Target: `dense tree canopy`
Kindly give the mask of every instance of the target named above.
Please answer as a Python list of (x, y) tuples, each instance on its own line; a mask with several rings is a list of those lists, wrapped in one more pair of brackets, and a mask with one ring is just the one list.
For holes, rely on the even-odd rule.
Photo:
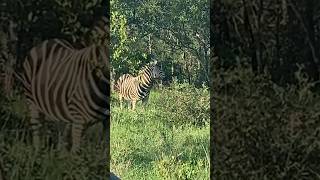
[[(157, 59), (161, 64), (167, 76), (165, 81), (169, 82), (175, 79), (181, 82), (185, 81), (197, 85), (208, 84), (209, 76), (209, 3), (203, 0), (189, 1), (176, 0), (174, 1), (161, 1), (155, 0), (149, 1), (137, 0), (133, 1), (111, 0), (111, 53), (113, 69), (113, 79), (124, 73), (135, 73), (144, 65), (152, 59)], [(91, 24), (94, 12), (101, 5), (98, 0), (93, 1), (85, 0), (81, 1), (67, 0), (62, 0), (46, 1), (42, 0), (22, 2), (18, 0), (6, 1), (0, 3), (1, 16), (0, 20), (3, 31), (6, 31), (8, 22), (14, 22), (16, 25), (17, 42), (10, 42), (12, 46), (10, 53), (14, 55), (15, 62), (10, 65), (18, 71), (21, 71), (21, 66), (26, 54), (30, 48), (44, 40), (52, 38), (62, 38), (72, 42), (75, 46), (79, 48), (88, 43), (88, 31)], [(3, 44), (8, 44), (7, 41), (2, 39)], [(5, 67), (1, 67), (1, 71), (5, 71)]]
[(112, 57), (112, 64), (116, 74), (119, 75), (126, 72), (134, 73), (138, 71), (140, 67), (153, 58), (158, 59), (161, 63), (167, 75), (167, 81), (176, 78), (180, 81), (187, 81), (193, 84), (200, 85), (203, 83), (207, 84), (209, 80), (209, 3), (203, 0), (191, 1), (184, 1), (180, 0), (170, 1), (160, 1), (156, 0), (148, 1), (139, 0), (135, 1), (111, 0), (111, 7), (112, 20), (111, 25), (111, 33), (112, 39), (111, 43)]
[[(9, 69), (14, 69), (18, 74), (22, 70), (21, 66), (28, 51), (34, 46), (44, 40), (55, 38), (59, 38), (64, 39), (72, 43), (76, 48), (80, 48), (91, 43), (93, 38), (89, 31), (96, 16), (101, 12), (102, 16), (102, 8), (107, 9), (109, 7), (102, 7), (101, 0), (90, 1), (90, 0), (75, 1), (71, 0), (55, 0), (51, 1), (39, 0), (29, 0), (27, 1), (12, 0), (8, 1), (4, 1), (0, 3), (0, 50), (1, 54), (0, 59), (0, 75), (1, 73), (0, 83), (4, 86), (6, 91), (12, 90), (13, 86), (13, 76)], [(10, 34), (14, 33), (16, 38), (13, 39)], [(10, 26), (12, 24), (15, 26)]]
[(216, 0), (212, 2), (212, 32), (215, 36), (212, 40), (214, 47), (215, 54), (218, 58), (214, 67), (228, 69), (238, 66), (247, 67), (257, 74), (271, 75), (273, 81), (279, 84), (284, 85), (298, 82), (296, 72), (299, 70), (309, 77), (309, 81), (315, 81), (319, 80), (319, 61), (320, 35), (319, 31), (320, 25), (320, 1), (314, 0), (299, 1), (287, 0), (273, 0), (269, 1), (257, 0)]

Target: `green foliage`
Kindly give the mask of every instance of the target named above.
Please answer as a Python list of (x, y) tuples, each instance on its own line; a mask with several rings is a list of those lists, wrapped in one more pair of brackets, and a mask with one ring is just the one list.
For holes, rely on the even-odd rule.
[(111, 62), (112, 66), (115, 70), (115, 73), (119, 75), (124, 73), (128, 73), (135, 74), (140, 69), (138, 68), (150, 61), (150, 58), (148, 58), (146, 52), (144, 52), (135, 47), (139, 43), (136, 36), (134, 34), (130, 33), (130, 29), (128, 23), (128, 19), (126, 15), (121, 11), (116, 8), (115, 1), (110, 1), (113, 6), (111, 13)]
[(27, 116), (27, 110), (25, 104), (24, 97), (19, 94), (18, 92), (14, 92), (12, 97), (5, 97), (1, 90), (0, 91), (0, 130), (4, 131), (6, 129), (21, 129), (25, 128), (24, 118)]
[(104, 157), (103, 159), (104, 151), (98, 145), (90, 144), (88, 147), (81, 149), (83, 154), (80, 156), (74, 156), (68, 152), (50, 148), (41, 150), (37, 152), (34, 150), (32, 145), (24, 143), (24, 142), (12, 136), (10, 141), (14, 139), (14, 143), (9, 143), (7, 138), (3, 137), (3, 132), (0, 135), (1, 142), (7, 142), (0, 144), (0, 153), (2, 162), (4, 162), (4, 169), (6, 176), (12, 179), (65, 179), (63, 178), (72, 179), (105, 179), (106, 175), (106, 165)]
[(157, 174), (159, 177), (163, 177), (165, 179), (176, 179), (180, 180), (191, 179), (196, 179), (194, 178), (200, 179), (202, 176), (205, 180), (205, 176), (201, 173), (200, 172), (206, 168), (207, 168), (205, 163), (204, 160), (200, 160), (195, 164), (192, 162), (184, 162), (180, 160), (177, 160), (177, 157), (172, 156), (170, 157), (164, 156), (157, 162), (156, 162), (155, 166)]
[(209, 97), (209, 92), (207, 87), (200, 88), (196, 88), (195, 86), (185, 83), (183, 84), (173, 83), (170, 88), (162, 90), (162, 93), (166, 94), (165, 98), (163, 99), (162, 104), (159, 108), (163, 108), (167, 116), (172, 117), (171, 122), (181, 125), (186, 124), (193, 124), (202, 125), (209, 122), (209, 112), (210, 108)]
[[(111, 120), (112, 124), (111, 129), (111, 153), (112, 157), (111, 168), (124, 179), (141, 179), (141, 177), (148, 179), (209, 179), (209, 159), (208, 155), (209, 147), (209, 125), (208, 121), (209, 113), (206, 109), (209, 102), (209, 95), (206, 88), (201, 89), (197, 89), (190, 85), (184, 84), (181, 85), (177, 84), (173, 87), (164, 89), (157, 91), (152, 91), (150, 95), (149, 101), (146, 107), (139, 103), (135, 112), (127, 109), (121, 110), (119, 109), (117, 100), (115, 98), (116, 94), (112, 94), (111, 115)], [(197, 100), (190, 102), (184, 100), (190, 100), (192, 95), (203, 98), (207, 102), (202, 102), (191, 106), (200, 106), (192, 112), (188, 105), (181, 105), (184, 103), (193, 103)]]
[(113, 36), (111, 37), (115, 37), (119, 36), (119, 39), (116, 39), (111, 42), (114, 42), (111, 47), (114, 49), (112, 54), (113, 56), (113, 60), (118, 61), (119, 61), (120, 56), (124, 53), (128, 51), (128, 49), (129, 48), (125, 47), (125, 42), (128, 40), (127, 35), (127, 28), (126, 30), (127, 21), (124, 15), (119, 15), (119, 12), (115, 11), (117, 12), (112, 12), (111, 18), (112, 20), (111, 25), (112, 23), (111, 29), (111, 33)]
[(297, 85), (289, 86), (286, 88), (282, 88), (271, 82), (270, 77), (266, 77), (256, 76), (247, 70), (241, 69), (222, 73), (224, 80), (220, 78), (216, 78), (214, 82), (213, 97), (214, 122), (213, 131), (213, 140), (215, 145), (213, 147), (213, 166), (216, 167), (213, 174), (221, 179), (318, 179), (320, 170), (318, 162), (320, 158), (319, 154), (320, 148), (318, 141), (319, 137), (318, 128), (320, 123), (319, 118), (320, 96), (311, 92), (310, 87), (306, 81), (301, 81)]
[(80, 47), (80, 43), (84, 44), (90, 39), (89, 29), (92, 24), (94, 18), (93, 16), (95, 12), (100, 6), (102, 0), (89, 1), (91, 0), (85, 0), (80, 2), (69, 0), (56, 0), (52, 1), (38, 0), (30, 0), (23, 3), (17, 0), (13, 0), (0, 5), (1, 11), (4, 17), (12, 20), (17, 23), (19, 36), (19, 47), (21, 47), (18, 56), (18, 64), (22, 63), (26, 53), (30, 48), (44, 40), (54, 38), (62, 38), (76, 44)]
[[(320, 25), (315, 19), (320, 12), (319, 6), (320, 1), (278, 1), (271, 4), (264, 3), (259, 0), (252, 0), (248, 1), (238, 0), (226, 0), (217, 2), (211, 0), (211, 12), (212, 26), (211, 31), (213, 35), (211, 37), (216, 55), (220, 58), (216, 63), (215, 67), (227, 69), (233, 68), (239, 65), (249, 67), (257, 74), (271, 73), (273, 82), (286, 86), (285, 83), (296, 84), (292, 79), (297, 68), (296, 64), (304, 64), (304, 71), (309, 75), (309, 82), (319, 80), (319, 70), (316, 65), (319, 58), (316, 48), (320, 43), (318, 30)], [(305, 40), (307, 36), (309, 40)]]
[(29, 115), (27, 109), (25, 99), (17, 91), (12, 98), (5, 97), (0, 92), (0, 152), (1, 162), (4, 168), (5, 177), (9, 179), (87, 179), (105, 179), (106, 175), (106, 162), (105, 151), (103, 145), (100, 141), (102, 124), (97, 124), (87, 130), (84, 136), (83, 146), (82, 146), (80, 155), (73, 155), (64, 149), (59, 149), (57, 146), (57, 137), (59, 129), (55, 128), (58, 125), (46, 124), (42, 127), (43, 133), (42, 139), (44, 143), (42, 148), (38, 151), (35, 150), (31, 142), (31, 133), (27, 122), (26, 121)]
[[(208, 81), (209, 54), (209, 7), (207, 1), (200, 0), (198, 1), (183, 1), (179, 0), (171, 1), (137, 1), (129, 2), (121, 0), (111, 0), (111, 12), (123, 16), (126, 20), (125, 30), (118, 28), (118, 32), (114, 33), (114, 37), (111, 42), (115, 47), (119, 47), (118, 51), (114, 50), (113, 55), (115, 63), (113, 64), (118, 73), (121, 74), (129, 72), (133, 69), (142, 64), (146, 64), (149, 59), (141, 58), (134, 59), (131, 54), (145, 55), (150, 53), (155, 55), (157, 60), (162, 64), (170, 80), (176, 75), (181, 82), (189, 76), (191, 80), (190, 83), (201, 84)], [(113, 19), (112, 26), (119, 27), (124, 23), (116, 18)], [(126, 46), (121, 48), (121, 43), (120, 39), (126, 39)], [(121, 64), (117, 59), (122, 52), (123, 56), (120, 58)], [(179, 69), (172, 68), (177, 65), (184, 68)], [(125, 38), (119, 36), (125, 31)], [(127, 69), (122, 67), (130, 67)]]
[(111, 42), (112, 66), (115, 67), (119, 67), (124, 60), (125, 59), (124, 55), (128, 53), (129, 48), (128, 48), (127, 27), (126, 28), (127, 22), (125, 16), (114, 10), (111, 14)]

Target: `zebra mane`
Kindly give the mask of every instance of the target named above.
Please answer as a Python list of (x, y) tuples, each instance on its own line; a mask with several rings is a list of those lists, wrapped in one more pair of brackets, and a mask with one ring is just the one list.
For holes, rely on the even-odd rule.
[(139, 70), (138, 75), (140, 75), (144, 73), (147, 69), (153, 68), (157, 65), (157, 61), (152, 61), (154, 62), (150, 62), (144, 66)]

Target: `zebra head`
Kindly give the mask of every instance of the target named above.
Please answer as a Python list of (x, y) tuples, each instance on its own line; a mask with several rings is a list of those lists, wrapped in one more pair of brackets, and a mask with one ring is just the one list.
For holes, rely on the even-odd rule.
[(146, 65), (140, 70), (139, 69), (138, 75), (141, 76), (147, 76), (149, 80), (150, 79), (162, 79), (164, 78), (164, 74), (163, 72), (157, 63), (157, 61), (156, 61), (149, 63)]
[(151, 63), (152, 73), (152, 75), (151, 73), (152, 78), (157, 79), (163, 79), (165, 77), (164, 73), (159, 66), (157, 61), (155, 61)]

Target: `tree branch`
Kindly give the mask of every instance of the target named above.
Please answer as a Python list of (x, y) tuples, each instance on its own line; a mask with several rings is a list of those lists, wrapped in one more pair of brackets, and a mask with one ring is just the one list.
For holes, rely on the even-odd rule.
[(305, 24), (301, 15), (295, 6), (292, 2), (291, 0), (288, 0), (288, 4), (292, 9), (296, 16), (299, 20), (302, 26), (303, 30), (304, 30), (307, 37), (307, 41), (310, 49), (312, 53), (312, 57), (313, 57), (315, 63), (318, 65), (319, 63), (318, 57), (317, 57), (313, 43), (311, 41), (309, 32)]

